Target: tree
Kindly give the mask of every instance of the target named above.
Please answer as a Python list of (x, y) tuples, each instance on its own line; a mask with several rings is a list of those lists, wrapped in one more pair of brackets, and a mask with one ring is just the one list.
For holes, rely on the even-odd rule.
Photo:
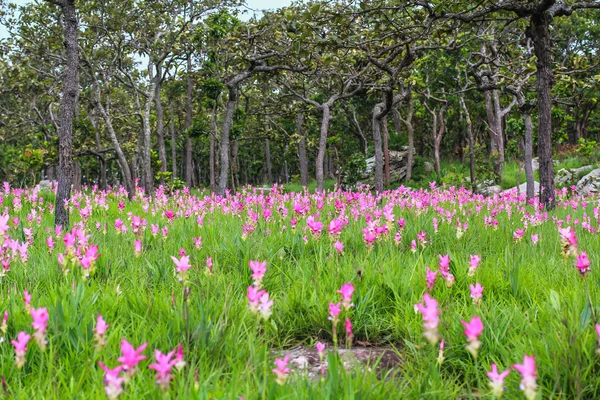
[(64, 42), (66, 59), (64, 67), (63, 82), (59, 129), (58, 128), (59, 146), (58, 187), (56, 192), (55, 213), (55, 225), (59, 226), (68, 227), (69, 223), (69, 213), (65, 203), (70, 199), (71, 187), (73, 176), (73, 150), (72, 146), (73, 130), (73, 119), (76, 111), (79, 95), (79, 77), (78, 68), (79, 64), (78, 47), (78, 25), (76, 9), (74, 0), (46, 0), (61, 8), (63, 19)]

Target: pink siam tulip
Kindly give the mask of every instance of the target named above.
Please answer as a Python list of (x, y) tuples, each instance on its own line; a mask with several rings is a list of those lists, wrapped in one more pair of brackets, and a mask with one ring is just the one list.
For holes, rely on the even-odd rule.
[(48, 250), (51, 255), (53, 251), (55, 246), (55, 243), (52, 236), (49, 236), (46, 241), (46, 242), (48, 249)]
[(400, 232), (396, 232), (394, 236), (394, 242), (396, 246), (399, 246), (401, 242), (402, 238), (402, 236)]
[(337, 237), (341, 234), (344, 224), (343, 225), (343, 220), (339, 219), (334, 219), (329, 223), (328, 227), (328, 231), (329, 235), (333, 238)]
[(446, 284), (448, 288), (452, 287), (455, 281), (454, 275), (449, 271), (450, 259), (449, 255), (447, 254), (443, 256), (439, 254), (439, 263), (440, 267), (439, 271), (442, 276), (446, 281)]
[(260, 299), (262, 295), (262, 294), (266, 292), (264, 290), (260, 290), (254, 286), (248, 286), (247, 291), (247, 296), (249, 309), (252, 313), (257, 314), (259, 309)]
[(253, 273), (252, 273), (251, 277), (253, 278), (255, 286), (260, 288), (262, 285), (262, 281), (267, 270), (267, 263), (265, 260), (264, 262), (249, 260), (249, 266)]
[(443, 339), (442, 339), (439, 346), (439, 350), (437, 360), (438, 365), (442, 366), (444, 359), (445, 361), (444, 352), (445, 340)]
[(15, 363), (18, 369), (21, 369), (26, 362), (25, 356), (27, 351), (27, 344), (31, 337), (25, 332), (19, 332), (18, 336), (16, 341), (12, 340), (11, 342), (15, 348), (15, 352), (16, 356)]
[(474, 316), (468, 324), (465, 320), (461, 321), (465, 329), (464, 333), (466, 337), (469, 344), (466, 347), (469, 352), (473, 355), (473, 357), (477, 358), (478, 351), (481, 345), (479, 338), (482, 333), (484, 328), (483, 324), (478, 316)]
[(528, 400), (534, 400), (537, 396), (537, 385), (536, 380), (537, 376), (534, 356), (529, 356), (525, 355), (523, 364), (514, 364), (512, 367), (520, 373), (522, 377), (520, 385), (520, 389), (524, 392), (525, 395)]
[(576, 233), (570, 226), (565, 228), (559, 228), (559, 233), (560, 233), (563, 250), (563, 254), (566, 258), (571, 255), (577, 255), (578, 251), (577, 248), (578, 242), (577, 238)]
[(365, 228), (361, 231), (363, 231), (363, 239), (366, 245), (369, 250), (373, 248), (373, 243), (376, 241), (377, 237), (374, 231), (368, 228)]
[(430, 267), (426, 267), (426, 274), (427, 290), (432, 291), (434, 287), (436, 278), (439, 271), (433, 271), (428, 268)]
[(202, 237), (200, 236), (201, 237), (193, 238), (194, 242), (194, 244), (195, 248), (199, 250), (202, 249)]
[(353, 306), (352, 301), (352, 296), (355, 289), (352, 283), (348, 282), (348, 283), (343, 284), (340, 289), (341, 290), (336, 291), (341, 294), (342, 298), (342, 304), (345, 309), (348, 310)]
[(590, 270), (591, 263), (588, 257), (586, 252), (582, 252), (581, 254), (577, 255), (576, 263), (575, 265), (576, 267), (579, 271), (581, 275), (585, 277)]
[(32, 327), (35, 329), (34, 337), (41, 350), (44, 351), (46, 347), (46, 335), (47, 323), (49, 316), (48, 312), (46, 308), (41, 308), (37, 309), (31, 308), (30, 312), (33, 319)]
[(491, 388), (493, 396), (499, 399), (502, 395), (504, 390), (504, 381), (507, 376), (510, 372), (510, 369), (506, 370), (502, 373), (498, 373), (498, 370), (496, 364), (491, 364), (491, 371), (486, 373), (490, 380), (489, 384)]
[(417, 244), (415, 240), (412, 240), (411, 243), (411, 252), (416, 253), (417, 249)]
[(6, 235), (6, 234), (10, 227), (9, 228), (8, 222), (10, 218), (8, 214), (5, 214), (0, 216), (0, 244), (2, 244)]
[(98, 350), (106, 345), (105, 338), (106, 340), (106, 331), (109, 326), (103, 319), (102, 315), (98, 315), (96, 323), (94, 330), (95, 333), (94, 337), (96, 342), (96, 347)]
[[(596, 353), (600, 355), (600, 324), (596, 324), (595, 327), (598, 338), (598, 350), (597, 348)], [(5, 319), (6, 317), (6, 312), (5, 314)]]
[(258, 310), (264, 320), (268, 320), (268, 319), (272, 314), (271, 308), (274, 303), (274, 302), (270, 300), (269, 296), (269, 292), (264, 291), (263, 292), (260, 296), (259, 301)]
[(535, 245), (538, 243), (539, 239), (539, 234), (532, 234), (531, 237), (531, 242), (534, 246)]
[(287, 355), (282, 359), (275, 358), (276, 368), (271, 371), (276, 375), (276, 382), (280, 385), (284, 385), (289, 375), (290, 371), (287, 367), (289, 359), (289, 355)]
[(470, 296), (473, 301), (474, 305), (480, 305), (482, 299), (482, 295), (484, 288), (485, 287), (481, 286), (479, 282), (475, 282), (477, 283), (474, 285), (469, 285), (470, 291), (471, 292)]
[(122, 356), (116, 360), (121, 363), (124, 371), (129, 378), (135, 374), (138, 363), (148, 357), (141, 355), (149, 343), (144, 343), (136, 350), (126, 339), (122, 339), (121, 348)]
[(513, 233), (513, 238), (515, 242), (518, 242), (523, 238), (525, 231), (524, 229), (519, 229)]
[(134, 243), (134, 255), (137, 257), (141, 256), (142, 250), (142, 241), (138, 239), (136, 239)]
[(175, 258), (177, 257), (171, 256), (171, 258), (176, 266), (176, 273), (178, 277), (178, 282), (187, 282), (188, 272), (191, 267), (189, 260), (189, 256), (182, 255), (180, 259)]
[(324, 343), (318, 342), (316, 344), (316, 348), (319, 356), (321, 367), (321, 374), (324, 375), (325, 373), (325, 368), (324, 359), (325, 353), (324, 353), (326, 346)]
[(209, 275), (211, 275), (214, 273), (213, 268), (213, 261), (211, 257), (207, 257), (206, 262), (206, 267)]
[(173, 357), (175, 352), (173, 351), (166, 354), (162, 354), (159, 350), (155, 349), (155, 355), (156, 363), (149, 364), (149, 368), (156, 371), (156, 381), (159, 387), (165, 392), (169, 389), (170, 383), (173, 377), (171, 373), (172, 368), (177, 362)]
[(418, 234), (417, 235), (417, 239), (422, 247), (425, 248), (427, 243), (426, 236), (427, 236), (427, 232), (422, 231)]
[(423, 317), (424, 336), (431, 344), (435, 345), (439, 339), (438, 328), (440, 320), (438, 315), (442, 312), (438, 308), (438, 302), (427, 293), (426, 292), (423, 298), (423, 302), (415, 305), (417, 311), (421, 313)]
[(470, 277), (474, 276), (481, 260), (481, 257), (478, 255), (470, 255), (469, 268), (467, 274)]
[(184, 354), (183, 349), (181, 343), (179, 343), (175, 354), (175, 361), (176, 361), (175, 365), (174, 365), (177, 370), (180, 371), (185, 367), (186, 363), (184, 359)]
[(31, 308), (31, 296), (27, 290), (25, 290), (24, 293), (24, 297), (25, 309), (27, 313), (29, 313)]
[(353, 341), (353, 337), (352, 324), (350, 318), (346, 318), (345, 322), (346, 338), (346, 346), (350, 347), (351, 346)]
[(120, 377), (120, 373), (122, 372), (123, 368), (122, 366), (118, 366), (114, 369), (110, 369), (105, 365), (101, 362), (98, 362), (101, 368), (105, 371), (104, 376), (105, 392), (108, 399), (112, 400), (116, 400), (123, 391), (122, 386), (125, 381), (124, 377)]
[(338, 254), (342, 255), (344, 252), (344, 246), (342, 242), (338, 241), (336, 241), (333, 245), (334, 249), (336, 250)]
[(4, 337), (5, 334), (6, 335), (8, 328), (7, 324), (8, 316), (9, 316), (8, 311), (5, 311), (3, 317), (2, 322), (0, 326), (0, 331)]
[(320, 236), (321, 233), (323, 228), (323, 223), (317, 220), (315, 220), (314, 216), (310, 215), (312, 216), (307, 217), (306, 222), (313, 236), (316, 237)]
[(339, 315), (341, 312), (341, 307), (342, 303), (334, 303), (330, 302), (329, 305), (329, 312), (330, 316), (327, 318), (332, 321), (332, 323), (335, 329), (335, 327), (339, 321)]

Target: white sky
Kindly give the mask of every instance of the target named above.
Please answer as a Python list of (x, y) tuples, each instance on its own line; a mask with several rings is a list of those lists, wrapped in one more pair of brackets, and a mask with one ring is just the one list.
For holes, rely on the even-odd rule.
[[(291, 0), (246, 0), (246, 4), (249, 9), (253, 10), (274, 9), (287, 6), (291, 3)], [(5, 27), (0, 23), (0, 39), (5, 38), (9, 35)], [(19, 5), (23, 5), (27, 3), (31, 2), (31, 0), (8, 0), (7, 3), (14, 3)]]

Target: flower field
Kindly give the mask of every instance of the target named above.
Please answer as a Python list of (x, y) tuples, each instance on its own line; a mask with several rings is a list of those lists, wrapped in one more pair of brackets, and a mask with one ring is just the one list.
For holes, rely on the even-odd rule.
[[(140, 193), (130, 202), (124, 190), (101, 192), (90, 187), (70, 199), (71, 227), (53, 227), (53, 192), (14, 189), (5, 183), (0, 196), (0, 234), (1, 250), (0, 311), (4, 316), (0, 331), (0, 391), (2, 398), (95, 399), (199, 398), (204, 399), (330, 399), (569, 398), (600, 398), (600, 323), (598, 258), (600, 225), (599, 198), (582, 198), (566, 190), (557, 194), (557, 208), (549, 213), (515, 192), (486, 198), (462, 189), (434, 187), (417, 191), (402, 187), (376, 196), (369, 192), (287, 193), (278, 186), (267, 192), (250, 188), (226, 197), (183, 190), (169, 195), (160, 188), (151, 199)], [(347, 369), (334, 350), (381, 345), (397, 353), (400, 362), (389, 369), (358, 363)], [(315, 349), (322, 361), (317, 376), (310, 376), (292, 364), (284, 351), (300, 346)]]

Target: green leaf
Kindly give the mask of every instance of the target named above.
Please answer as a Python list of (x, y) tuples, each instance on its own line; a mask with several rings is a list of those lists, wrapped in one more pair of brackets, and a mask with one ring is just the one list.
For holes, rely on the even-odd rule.
[(558, 312), (560, 312), (561, 307), (559, 295), (556, 291), (552, 290), (550, 290), (550, 301), (553, 308)]

